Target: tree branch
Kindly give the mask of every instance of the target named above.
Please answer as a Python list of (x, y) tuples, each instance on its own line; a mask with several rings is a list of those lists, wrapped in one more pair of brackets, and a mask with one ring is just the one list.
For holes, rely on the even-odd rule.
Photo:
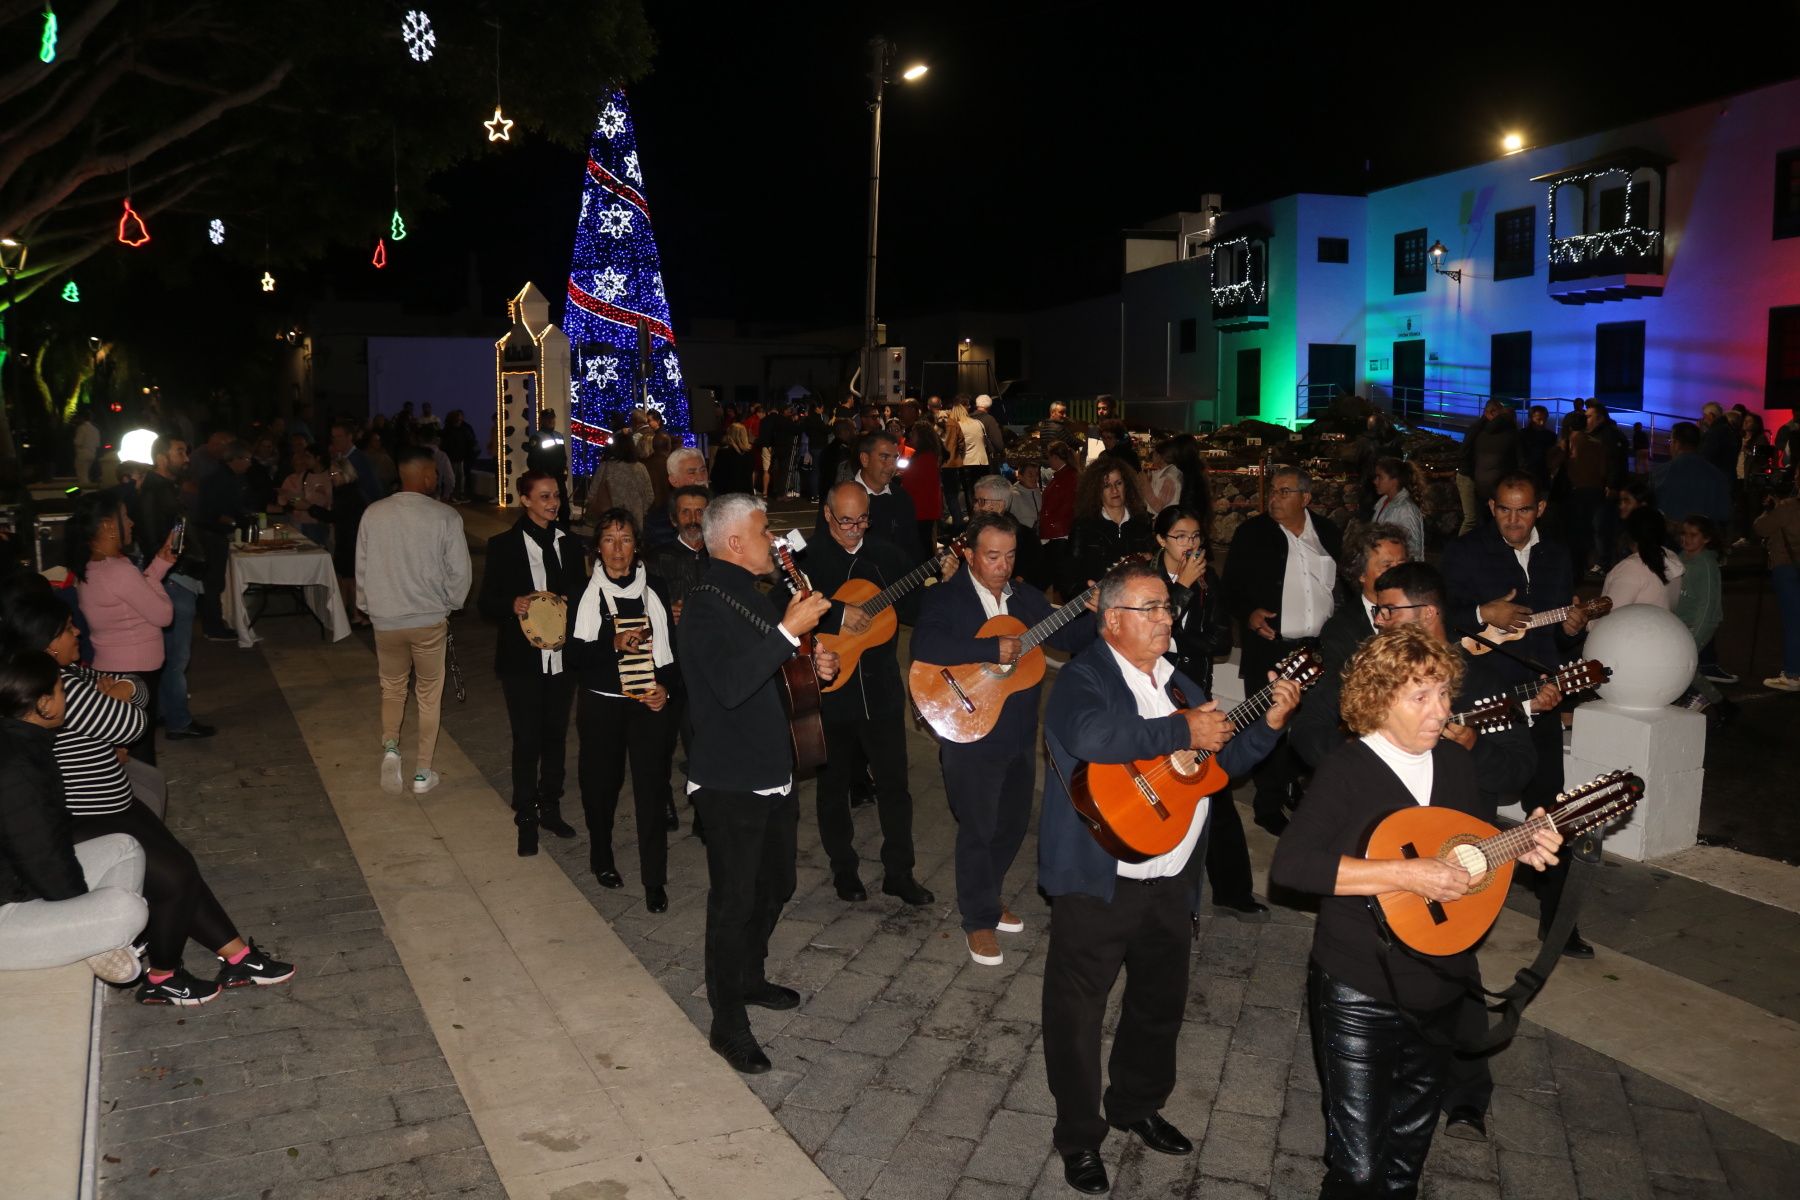
[(20, 137), (17, 132), (0, 158), (0, 188), (4, 188), (22, 166), (40, 152), (58, 145), (86, 120), (94, 108), (131, 66), (129, 58), (120, 57), (104, 66), (94, 74), (76, 99), (55, 109), (47, 119), (28, 121), (22, 126), (29, 134)]
[(227, 89), (211, 83), (167, 72), (146, 63), (138, 63), (134, 69), (136, 74), (152, 81), (168, 86), (212, 96), (221, 96), (227, 94)]
[(120, 0), (94, 0), (71, 21), (59, 24), (58, 54), (51, 64), (40, 63), (34, 54), (26, 64), (0, 77), (0, 105), (68, 69), (69, 64), (77, 60), (88, 37), (106, 18), (118, 4)]
[[(4, 295), (0, 297), (0, 314), (4, 314), (75, 267), (116, 242), (116, 233), (110, 229), (89, 239), (85, 244), (56, 258), (47, 267), (34, 264), (17, 277), (30, 281), (4, 289)], [(182, 201), (193, 192), (217, 177), (209, 174), (189, 182), (175, 191), (140, 210), (145, 217), (155, 216)]]

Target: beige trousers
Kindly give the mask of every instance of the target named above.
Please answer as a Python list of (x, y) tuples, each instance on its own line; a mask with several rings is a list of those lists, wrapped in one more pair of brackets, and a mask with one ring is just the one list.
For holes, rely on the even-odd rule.
[(384, 742), (398, 740), (405, 714), (409, 674), (416, 680), (419, 730), (416, 772), (430, 769), (439, 729), (446, 658), (448, 620), (426, 627), (374, 631), (374, 637), (382, 697), (381, 711)]

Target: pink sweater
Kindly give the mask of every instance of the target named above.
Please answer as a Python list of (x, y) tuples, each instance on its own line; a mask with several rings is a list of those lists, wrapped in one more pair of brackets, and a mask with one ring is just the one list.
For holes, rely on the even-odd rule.
[(87, 622), (94, 649), (94, 668), (108, 673), (156, 670), (164, 664), (163, 630), (173, 620), (173, 607), (161, 584), (172, 564), (159, 555), (142, 573), (125, 556), (116, 556), (88, 563), (85, 580), (78, 587), (80, 607)]

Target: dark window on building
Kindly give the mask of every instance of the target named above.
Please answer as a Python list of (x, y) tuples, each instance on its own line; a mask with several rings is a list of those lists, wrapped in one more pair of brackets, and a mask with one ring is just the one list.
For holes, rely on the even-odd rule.
[[(1626, 208), (1627, 188), (1623, 185), (1604, 189), (1599, 194), (1599, 205), (1596, 232), (1603, 232), (1626, 227)], [(1641, 223), (1641, 213), (1633, 213), (1633, 217)]]
[(994, 368), (997, 378), (1001, 380), (1014, 380), (1024, 377), (1023, 363), (1022, 340), (1015, 337), (996, 337), (994, 341)]
[(1394, 294), (1423, 292), (1427, 288), (1427, 230), (1420, 229), (1395, 235), (1394, 244)]
[(1490, 392), (1493, 397), (1511, 400), (1523, 399), (1530, 396), (1532, 334), (1528, 331), (1491, 335)]
[(750, 406), (761, 401), (761, 390), (757, 385), (743, 384), (736, 384), (733, 390), (733, 402), (741, 417), (748, 415)]
[(1771, 309), (1769, 324), (1766, 408), (1800, 409), (1800, 305)]
[(1260, 413), (1261, 388), (1260, 349), (1244, 349), (1237, 352), (1236, 413), (1240, 416), (1253, 416)]
[(1535, 208), (1528, 207), (1500, 213), (1496, 218), (1495, 231), (1495, 281), (1532, 276), (1535, 268)]
[(1773, 237), (1778, 238), (1800, 237), (1800, 147), (1776, 155), (1776, 170)]
[(1178, 352), (1184, 354), (1194, 353), (1197, 348), (1197, 318), (1186, 318), (1179, 321)]
[(1319, 237), (1317, 243), (1317, 260), (1322, 263), (1348, 264), (1349, 260), (1349, 242), (1348, 238), (1326, 237)]
[(1595, 397), (1608, 406), (1632, 409), (1642, 409), (1644, 386), (1645, 321), (1601, 323), (1596, 329)]

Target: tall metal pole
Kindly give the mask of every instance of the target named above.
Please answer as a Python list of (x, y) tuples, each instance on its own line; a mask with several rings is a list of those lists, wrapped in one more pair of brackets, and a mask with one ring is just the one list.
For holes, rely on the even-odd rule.
[(884, 35), (871, 40), (873, 93), (870, 108), (872, 113), (867, 258), (862, 365), (862, 389), (865, 402), (876, 402), (874, 390), (879, 373), (877, 349), (876, 292), (878, 217), (881, 156), (881, 123), (889, 45)]

